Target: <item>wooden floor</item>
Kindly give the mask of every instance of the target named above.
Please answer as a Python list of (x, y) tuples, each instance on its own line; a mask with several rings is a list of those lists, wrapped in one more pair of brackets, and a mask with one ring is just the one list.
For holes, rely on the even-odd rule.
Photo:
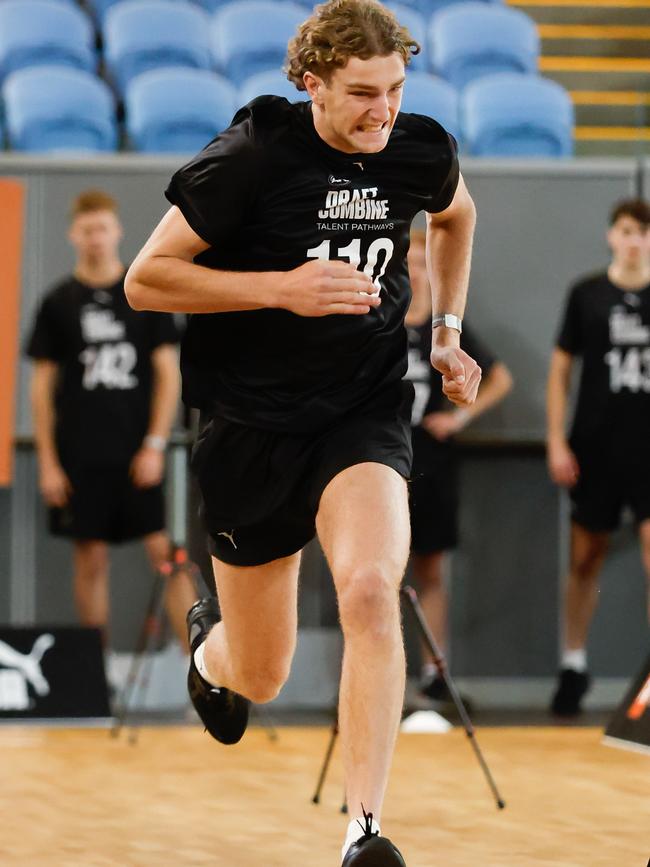
[[(270, 743), (262, 729), (252, 729), (238, 747), (221, 748), (197, 727), (144, 729), (136, 746), (110, 739), (107, 730), (67, 730), (3, 727), (0, 731), (0, 864), (67, 867), (184, 867), (188, 865), (255, 867), (337, 867), (345, 820), (338, 812), (342, 788), (340, 764), (336, 755), (320, 807), (310, 802), (328, 735), (326, 729), (282, 728), (277, 743)], [(580, 728), (505, 728), (480, 730), (479, 740), (508, 805), (505, 811), (497, 812), (464, 734), (457, 730), (445, 735), (401, 735), (382, 826), (401, 848), (410, 867), (645, 867), (650, 853), (650, 758), (600, 745), (601, 730)]]

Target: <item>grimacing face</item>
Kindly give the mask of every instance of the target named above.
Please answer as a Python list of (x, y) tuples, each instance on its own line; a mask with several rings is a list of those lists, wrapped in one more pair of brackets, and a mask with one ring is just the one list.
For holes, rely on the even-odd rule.
[(375, 153), (381, 151), (386, 145), (400, 108), (405, 74), (405, 66), (402, 56), (396, 52), (385, 56), (375, 56), (365, 60), (351, 56), (345, 67), (336, 69), (331, 75), (328, 82), (311, 73), (305, 73), (304, 81), (310, 98), (319, 111), (315, 116), (316, 129), (323, 139), (331, 146), (345, 153)]
[(650, 256), (650, 226), (644, 225), (630, 215), (623, 214), (610, 228), (607, 234), (607, 240), (616, 262), (626, 267), (640, 267), (645, 261), (646, 265)]
[(100, 261), (117, 255), (120, 242), (122, 238), (122, 228), (118, 217), (113, 211), (105, 209), (79, 214), (74, 218), (70, 226), (68, 236), (71, 243), (80, 259), (96, 261)]

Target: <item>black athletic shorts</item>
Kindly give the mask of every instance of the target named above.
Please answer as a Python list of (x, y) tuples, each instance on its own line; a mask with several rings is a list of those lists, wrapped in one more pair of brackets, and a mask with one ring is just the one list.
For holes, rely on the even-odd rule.
[(454, 549), (458, 542), (458, 460), (456, 447), (451, 443), (429, 443), (423, 438), (431, 436), (420, 427), (413, 430), (414, 456), (410, 489), (410, 504), (412, 537), (411, 546), (412, 553), (424, 555)]
[(63, 508), (49, 508), (50, 531), (55, 535), (68, 537), (77, 540), (98, 540), (114, 543), (129, 541), (163, 530), (165, 526), (165, 509), (162, 485), (146, 488), (136, 488), (130, 478), (128, 465), (114, 467), (88, 468), (81, 470), (66, 470), (72, 486), (72, 493), (69, 503)]
[(192, 453), (192, 467), (197, 476), (202, 499), (201, 512), (208, 533), (210, 551), (218, 559), (231, 565), (248, 566), (260, 565), (299, 552), (316, 535), (315, 520), (322, 491), (338, 473), (350, 466), (373, 461), (389, 466), (408, 479), (411, 467), (410, 415), (413, 389), (407, 387), (402, 405), (395, 414), (348, 415), (320, 434), (288, 434), (253, 428), (215, 417), (203, 427)]
[(572, 447), (577, 458), (580, 470), (577, 484), (571, 489), (572, 517), (577, 524), (593, 532), (613, 531), (619, 526), (622, 512), (626, 506), (631, 509), (637, 522), (650, 519), (650, 442), (642, 454), (636, 449), (615, 449), (608, 444), (571, 442)]

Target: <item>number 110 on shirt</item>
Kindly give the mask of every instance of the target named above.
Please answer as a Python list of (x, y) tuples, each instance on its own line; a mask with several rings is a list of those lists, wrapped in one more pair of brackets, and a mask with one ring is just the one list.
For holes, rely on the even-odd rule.
[[(391, 239), (383, 237), (374, 240), (367, 249), (366, 262), (363, 272), (370, 277), (377, 288), (377, 292), (365, 294), (378, 295), (381, 290), (380, 278), (385, 274), (389, 262), (394, 252), (394, 244)], [(358, 238), (352, 240), (347, 246), (338, 248), (337, 253), (337, 258), (346, 258), (357, 270), (361, 262), (361, 251), (362, 239)], [(331, 240), (325, 240), (318, 246), (307, 250), (307, 257), (327, 260), (331, 259)], [(375, 274), (378, 264), (379, 258), (382, 253), (384, 254), (382, 263)]]

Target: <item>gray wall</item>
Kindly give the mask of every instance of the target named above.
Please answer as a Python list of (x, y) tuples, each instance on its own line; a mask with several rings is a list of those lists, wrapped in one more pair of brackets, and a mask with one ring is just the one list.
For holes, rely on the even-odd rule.
[(544, 398), (546, 366), (568, 285), (579, 275), (604, 268), (609, 260), (604, 237), (608, 212), (612, 202), (636, 192), (637, 165), (632, 161), (559, 161), (542, 165), (468, 164), (463, 171), (479, 211), (470, 303), (467, 313), (516, 373), (516, 386), (506, 402), (493, 413), (481, 419), (475, 430), (491, 437), (511, 441), (540, 441), (544, 434)]
[[(462, 477), (462, 548), (454, 557), (452, 571), (452, 654), (454, 671), (466, 677), (530, 678), (551, 676), (556, 666), (560, 578), (566, 550), (566, 508), (547, 478), (543, 452), (543, 395), (547, 360), (567, 284), (581, 273), (603, 267), (608, 259), (603, 239), (607, 211), (614, 200), (634, 192), (638, 166), (632, 161), (503, 164), (465, 160), (463, 170), (480, 212), (468, 317), (515, 374), (516, 388), (504, 405), (479, 422), (471, 432)], [(6, 156), (0, 160), (0, 174), (26, 179), (28, 192), (21, 328), (24, 336), (45, 287), (70, 269), (73, 257), (64, 237), (69, 199), (83, 188), (99, 185), (119, 197), (125, 229), (124, 257), (132, 257), (166, 207), (162, 191), (177, 162), (124, 155), (98, 162), (30, 159)], [(70, 547), (48, 536), (36, 488), (35, 460), (27, 443), (18, 451), (16, 484), (11, 492), (0, 492), (0, 620), (70, 623), (74, 618), (69, 578)], [(603, 576), (602, 604), (592, 635), (595, 674), (628, 677), (636, 667), (644, 649), (643, 579), (632, 531), (628, 526), (620, 535)], [(113, 562), (114, 641), (119, 650), (132, 647), (150, 579), (140, 547), (131, 544), (116, 551)], [(316, 545), (308, 550), (302, 570), (301, 626), (330, 629), (337, 620), (329, 574)], [(21, 362), (16, 433), (27, 439), (32, 431), (27, 398), (28, 366)]]

